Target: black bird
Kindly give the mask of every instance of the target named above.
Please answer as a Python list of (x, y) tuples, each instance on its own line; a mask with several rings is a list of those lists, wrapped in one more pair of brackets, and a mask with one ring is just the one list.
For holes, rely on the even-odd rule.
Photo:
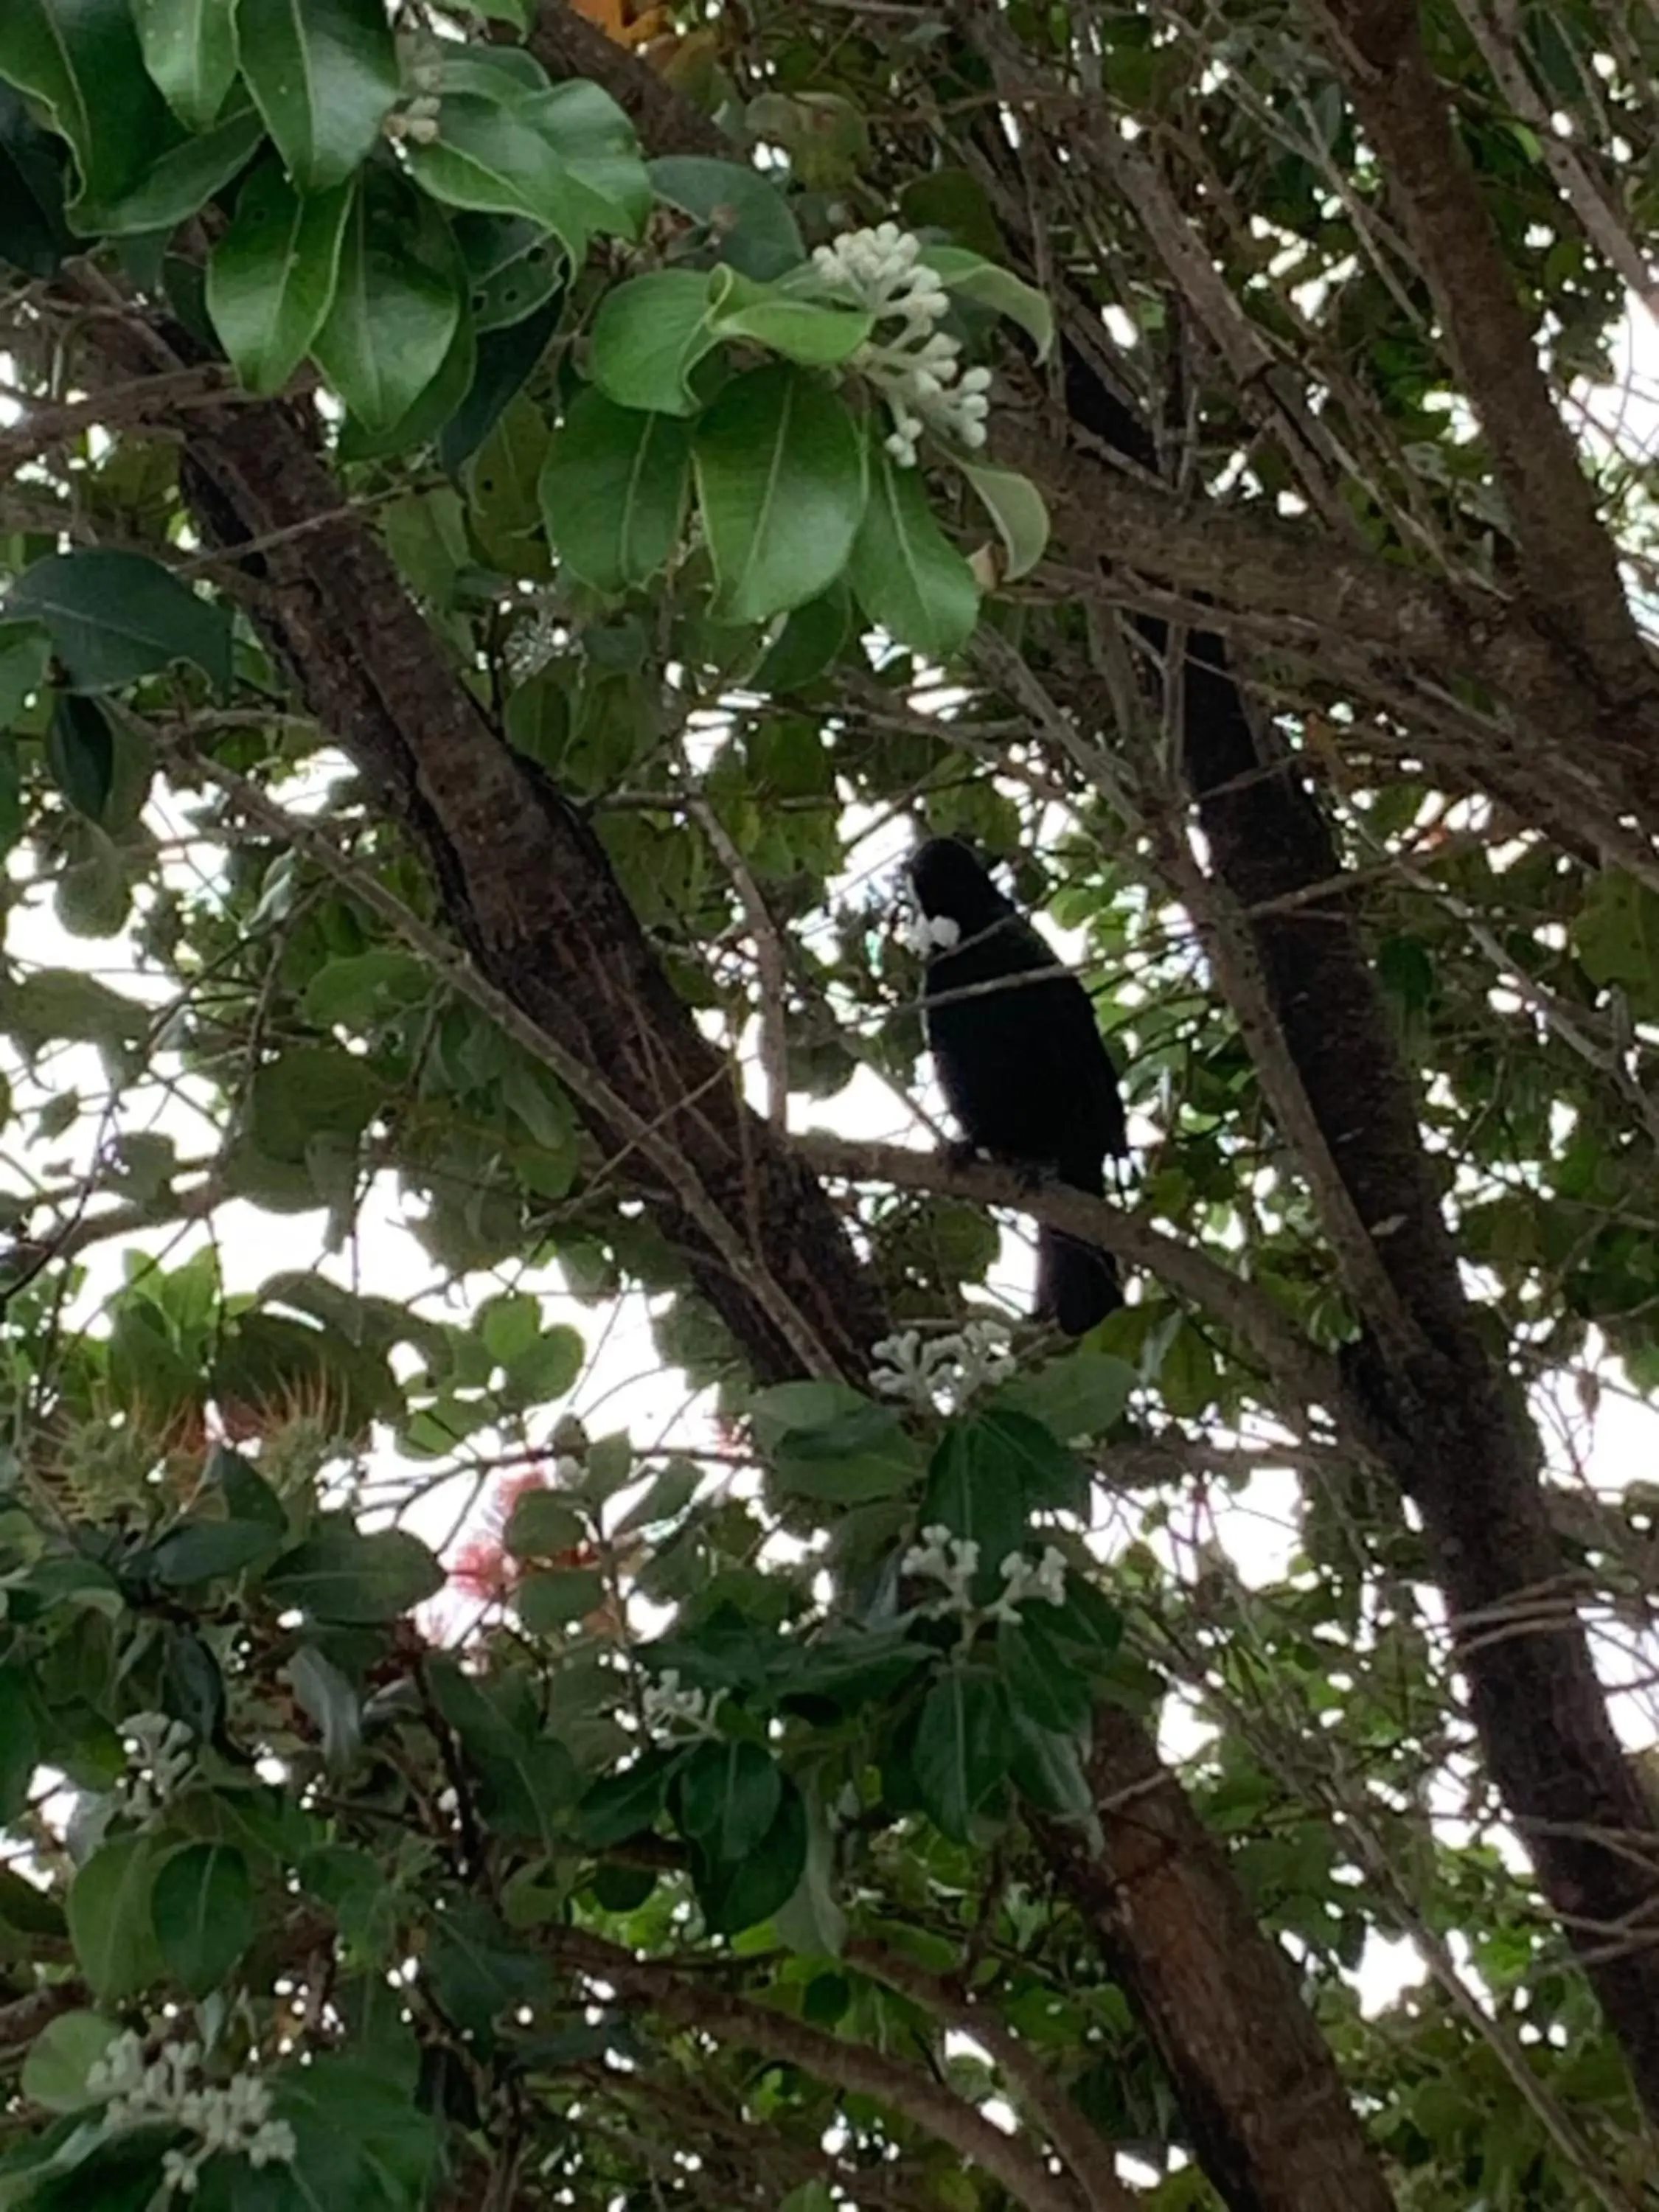
[[(922, 1000), (926, 1035), (947, 1103), (971, 1146), (1094, 1196), (1104, 1195), (1103, 1156), (1123, 1157), (1128, 1147), (1117, 1079), (1085, 990), (993, 882), (971, 850), (957, 838), (940, 837), (924, 842), (909, 860), (909, 874), (917, 904), (927, 921), (956, 924), (957, 938), (928, 951)], [(1111, 1255), (1044, 1225), (1039, 1228), (1036, 1318), (1052, 1320), (1068, 1335), (1080, 1335), (1123, 1303), (1116, 1267)], [(955, 997), (951, 994), (1055, 968), (1049, 979)]]

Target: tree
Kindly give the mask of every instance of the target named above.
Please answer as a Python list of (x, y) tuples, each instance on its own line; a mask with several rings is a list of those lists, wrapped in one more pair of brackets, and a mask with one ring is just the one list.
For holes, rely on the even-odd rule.
[[(10, 1042), (0, 1804), (9, 2108), (0, 2199), (16, 2207), (830, 2206), (1628, 2207), (1645, 2200), (1659, 2092), (1655, 1808), (1601, 1680), (1644, 1666), (1652, 1493), (1596, 1494), (1540, 1419), (1658, 1380), (1653, 1200), (1659, 696), (1643, 621), (1651, 529), (1645, 453), (1589, 406), (1647, 261), (1655, 33), (1633, 11), (1328, 1), (1301, 9), (652, 10), (501, 0), (477, 14), (352, 0), (16, 0), (0, 20), (9, 485), (0, 518), (0, 817), (13, 855), (0, 1030)], [(1122, 1205), (849, 1133), (860, 1097), (918, 1092), (917, 960), (885, 923), (904, 820), (975, 836), (1074, 939), (1147, 1141)], [(1135, 1300), (1074, 1348), (998, 1318), (1003, 1217), (1086, 1231), (1134, 1273)], [(662, 1437), (574, 1417), (619, 1297), (646, 1294), (655, 1349), (710, 1417)], [(439, 1286), (363, 1261), (364, 1214), (393, 1194)], [(1274, 1477), (1291, 1483), (1293, 1547), (1246, 1573), (1236, 1531)], [(472, 1613), (440, 1632), (443, 1498), (493, 1510), (448, 1567)], [(1407, 1937), (1424, 1978), (1367, 2007), (1355, 1974), (1379, 1936)], [(263, 1264), (278, 1217), (321, 1222), (312, 1265)]]

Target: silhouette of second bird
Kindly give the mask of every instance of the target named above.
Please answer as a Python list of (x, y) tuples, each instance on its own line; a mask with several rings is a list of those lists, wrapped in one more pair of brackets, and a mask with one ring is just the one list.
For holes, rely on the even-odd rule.
[[(941, 836), (924, 842), (910, 858), (908, 876), (922, 916), (957, 925), (955, 942), (929, 951), (921, 1000), (926, 1035), (947, 1103), (969, 1145), (1000, 1161), (1030, 1170), (1090, 1195), (1104, 1195), (1103, 1158), (1127, 1152), (1127, 1131), (1117, 1079), (1085, 989), (994, 883), (971, 849), (959, 839)], [(1115, 1262), (1105, 1251), (1044, 1225), (1039, 1227), (1036, 1317), (1054, 1322), (1066, 1335), (1079, 1336), (1123, 1303)], [(1039, 982), (1018, 980), (1046, 968), (1057, 971)]]

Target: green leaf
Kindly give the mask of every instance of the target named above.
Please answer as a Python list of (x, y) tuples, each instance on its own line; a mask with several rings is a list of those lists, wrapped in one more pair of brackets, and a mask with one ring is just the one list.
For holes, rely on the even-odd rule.
[(17, 1872), (13, 1865), (0, 1866), (0, 1923), (13, 1932), (33, 1937), (65, 1938), (66, 1923), (61, 1905), (52, 1895)]
[(1659, 1018), (1659, 895), (1623, 871), (1605, 867), (1593, 879), (1571, 927), (1573, 947), (1588, 977), (1604, 988), (1622, 990), (1638, 1019)]
[(241, 186), (233, 222), (214, 247), (206, 270), (205, 306), (215, 331), (246, 388), (263, 396), (279, 392), (305, 357), (328, 314), (335, 293), (344, 227), (352, 197), (348, 185), (301, 198), (276, 161), (262, 163)]
[(703, 1471), (696, 1463), (684, 1459), (672, 1460), (616, 1526), (612, 1533), (618, 1537), (642, 1528), (664, 1525), (676, 1519), (696, 1496), (703, 1480)]
[(64, 141), (38, 121), (21, 94), (0, 76), (0, 257), (29, 277), (51, 278), (78, 244), (64, 216), (64, 198), (69, 153)]
[(44, 623), (31, 620), (0, 621), (0, 731), (7, 728), (18, 718), (28, 700), (45, 683), (51, 654), (51, 637)]
[(923, 1705), (912, 1753), (915, 1779), (923, 1806), (939, 1829), (955, 1842), (969, 1841), (972, 1817), (1005, 1777), (1014, 1747), (1012, 1725), (1001, 1681), (987, 1668), (975, 1666), (944, 1669)]
[(154, 1018), (152, 1009), (122, 996), (93, 977), (70, 969), (39, 969), (17, 981), (0, 981), (0, 1027), (30, 1053), (53, 1041), (82, 1042), (110, 1047), (137, 1042), (149, 1032)]
[(31, 2103), (53, 2113), (76, 2112), (100, 2100), (87, 2089), (89, 2070), (102, 2059), (121, 2031), (108, 2020), (89, 2010), (73, 2010), (52, 2020), (32, 2043), (21, 2069), (21, 2086), (23, 2096)]
[(437, 448), (440, 465), (453, 477), (479, 450), (513, 399), (522, 389), (542, 359), (558, 322), (559, 303), (556, 299), (510, 327), (489, 331), (477, 337), (472, 383), (441, 430)]
[(87, 236), (103, 228), (102, 211), (125, 196), (155, 157), (177, 143), (182, 134), (147, 72), (125, 0), (8, 0), (0, 9), (0, 76), (44, 105), (74, 151), (82, 188), (69, 210), (76, 228)]
[(641, 237), (653, 205), (653, 191), (633, 125), (619, 104), (596, 82), (576, 76), (538, 92), (519, 110), (547, 136), (565, 167), (589, 230), (634, 240)]
[(283, 1531), (258, 1520), (227, 1519), (193, 1513), (159, 1539), (150, 1556), (149, 1570), (157, 1581), (170, 1587), (186, 1588), (221, 1577), (234, 1577), (258, 1563), (271, 1558), (281, 1547)]
[(98, 228), (109, 234), (134, 240), (138, 250), (155, 234), (165, 234), (202, 208), (245, 167), (264, 137), (259, 118), (252, 106), (237, 94), (229, 112), (203, 136), (186, 139), (162, 152), (124, 195), (98, 210)]
[(392, 431), (444, 368), (464, 313), (465, 288), (465, 269), (442, 216), (431, 202), (413, 192), (396, 173), (377, 169), (365, 173), (345, 222), (334, 301), (311, 347), (319, 366), (354, 417), (372, 431)]
[(710, 315), (716, 335), (724, 340), (744, 339), (807, 366), (830, 367), (844, 362), (871, 337), (877, 319), (870, 313), (809, 300), (756, 283), (732, 269), (718, 270), (709, 286)]
[(711, 325), (708, 276), (703, 272), (670, 268), (632, 277), (606, 293), (595, 316), (590, 339), (588, 369), (600, 392), (619, 406), (680, 416), (692, 415), (698, 403), (690, 379), (692, 369), (719, 342)]
[(313, 1620), (332, 1624), (373, 1626), (392, 1621), (434, 1594), (443, 1585), (444, 1571), (427, 1546), (408, 1531), (394, 1528), (364, 1534), (343, 1515), (325, 1516), (317, 1534), (281, 1557), (264, 1578), (264, 1593), (280, 1607), (297, 1609)]
[(1013, 1723), (1013, 1741), (1009, 1764), (1012, 1778), (1022, 1795), (1045, 1810), (1073, 1820), (1086, 1820), (1094, 1812), (1093, 1798), (1083, 1766), (1080, 1746), (1075, 1734), (1059, 1733), (1042, 1727), (1024, 1714), (1016, 1714)]
[(613, 593), (647, 582), (665, 567), (682, 538), (690, 473), (690, 435), (685, 426), (669, 415), (620, 407), (596, 389), (579, 393), (550, 446), (540, 478), (539, 496), (549, 538), (563, 565), (597, 591)]
[(1001, 539), (1006, 557), (1003, 574), (1009, 581), (1018, 580), (1034, 569), (1046, 550), (1051, 531), (1048, 509), (1037, 486), (1019, 472), (978, 463), (958, 462), (957, 465), (988, 510)]
[(527, 1576), (514, 1594), (514, 1604), (526, 1632), (536, 1636), (573, 1625), (602, 1607), (606, 1595), (604, 1577), (596, 1569), (544, 1570)]
[(824, 591), (848, 566), (866, 501), (863, 447), (856, 428), (842, 401), (814, 377), (781, 363), (733, 379), (697, 426), (694, 453), (700, 507), (718, 585), (716, 611), (724, 621), (762, 621), (806, 602)]
[(586, 1537), (586, 1523), (575, 1509), (556, 1493), (544, 1490), (533, 1490), (521, 1493), (514, 1502), (503, 1537), (504, 1547), (514, 1557), (525, 1559), (550, 1559), (579, 1546)]
[(236, 35), (232, 8), (223, 0), (133, 0), (133, 15), (147, 71), (174, 113), (190, 131), (206, 131), (218, 115), (237, 72)]
[(4, 609), (10, 617), (38, 618), (50, 633), (54, 652), (77, 689), (92, 692), (118, 688), (182, 659), (195, 663), (219, 689), (228, 690), (231, 676), (231, 625), (223, 609), (201, 598), (160, 563), (141, 554), (94, 549), (48, 556), (27, 569), (8, 593)]
[(415, 955), (388, 946), (332, 960), (316, 972), (307, 986), (301, 1003), (307, 1019), (319, 1027), (331, 1028), (338, 1025), (362, 1030), (389, 1015), (430, 999), (435, 981), (431, 967)]
[(582, 1797), (576, 1814), (576, 1831), (580, 1842), (591, 1850), (605, 1850), (651, 1829), (662, 1810), (671, 1781), (684, 1759), (682, 1751), (650, 1750), (620, 1773), (606, 1777), (592, 1785)]
[(953, 1535), (980, 1546), (980, 1567), (973, 1588), (981, 1603), (1000, 1587), (1000, 1563), (1025, 1543), (1029, 1516), (1018, 1474), (997, 1437), (980, 1419), (970, 1417), (953, 1424), (933, 1454), (919, 1518), (920, 1526), (944, 1525)]
[(715, 1863), (735, 1864), (762, 1844), (777, 1818), (782, 1798), (782, 1778), (775, 1762), (762, 1746), (750, 1741), (703, 1743), (677, 1777), (678, 1819), (683, 1832)]
[(808, 1838), (805, 1810), (800, 1791), (792, 1779), (782, 1777), (778, 1811), (770, 1826), (744, 1857), (735, 1862), (718, 1860), (699, 1848), (695, 1854), (694, 1878), (705, 1920), (712, 1934), (734, 1935), (769, 1919), (787, 1905), (797, 1891), (807, 1864)]
[(46, 736), (46, 756), (51, 775), (70, 805), (94, 823), (101, 817), (113, 783), (114, 744), (109, 720), (95, 699), (69, 693), (58, 696)]
[(978, 620), (979, 589), (966, 558), (948, 542), (932, 512), (921, 470), (900, 468), (878, 441), (871, 440), (869, 495), (848, 564), (848, 578), (866, 615), (902, 644), (933, 659), (949, 655), (966, 642)]
[(507, 1380), (503, 1397), (517, 1407), (530, 1405), (544, 1405), (567, 1394), (580, 1375), (586, 1358), (586, 1346), (580, 1333), (567, 1324), (556, 1324), (541, 1332), (534, 1340), (503, 1362)]
[(1046, 360), (1052, 348), (1054, 332), (1053, 309), (1045, 295), (1007, 270), (963, 247), (929, 245), (922, 249), (921, 259), (939, 274), (950, 291), (988, 307), (1020, 326), (1035, 341), (1038, 362)]
[(319, 1730), (325, 1766), (332, 1772), (343, 1772), (353, 1765), (362, 1741), (362, 1712), (359, 1697), (350, 1680), (315, 1645), (303, 1644), (296, 1650), (285, 1670), (297, 1704)]
[(380, 1102), (380, 1085), (366, 1062), (334, 1047), (294, 1047), (257, 1070), (249, 1090), (249, 1128), (261, 1152), (271, 1159), (302, 1164), (314, 1139), (325, 1134), (356, 1139), (366, 1127)]
[(40, 1763), (40, 1747), (35, 1705), (25, 1672), (20, 1667), (0, 1667), (0, 1827), (8, 1827), (20, 1818), (27, 1803), (32, 1783)]
[(649, 164), (649, 179), (659, 200), (697, 219), (720, 262), (763, 283), (805, 261), (805, 251), (796, 222), (781, 190), (768, 178), (745, 164), (701, 156), (669, 156)]
[(1041, 1625), (1051, 1610), (1037, 1601), (1020, 1608), (1024, 1618), (1021, 1626), (1005, 1622), (999, 1627), (995, 1646), (998, 1663), (1013, 1712), (1043, 1729), (1075, 1735), (1086, 1728), (1091, 1706), (1091, 1692), (1087, 1678), (1076, 1669)]
[(1097, 1437), (1111, 1429), (1121, 1416), (1139, 1377), (1130, 1363), (1109, 1354), (1077, 1351), (1017, 1376), (996, 1392), (992, 1407), (1012, 1408), (1041, 1423), (1053, 1437), (1067, 1442), (1079, 1437)]
[(169, 1856), (156, 1875), (150, 1897), (150, 1915), (155, 1936), (168, 1974), (193, 1996), (201, 1996), (224, 1982), (254, 1938), (256, 1928), (252, 1889), (246, 1861), (241, 1851), (228, 1844), (205, 1843), (190, 1845)]
[(131, 1996), (160, 1977), (163, 1963), (152, 1926), (149, 1900), (158, 1867), (157, 1848), (146, 1835), (122, 1835), (101, 1844), (72, 1877), (65, 1907), (72, 1948), (86, 1980), (100, 2002), (119, 2002)]
[(438, 140), (410, 148), (410, 171), (418, 185), (434, 198), (459, 210), (526, 217), (556, 238), (573, 265), (585, 258), (590, 237), (584, 218), (586, 202), (552, 143), (521, 106), (507, 106), (474, 94), (447, 94), (441, 107)]
[(825, 592), (792, 612), (756, 672), (753, 683), (758, 691), (774, 696), (806, 688), (833, 665), (848, 641), (853, 628), (853, 609), (849, 592), (838, 581)]
[(236, 30), (243, 76), (295, 185), (302, 193), (323, 192), (340, 184), (362, 165), (380, 142), (381, 125), (398, 95), (399, 76), (392, 35), (382, 0), (235, 0)]
[(515, 325), (547, 303), (560, 289), (564, 271), (563, 253), (538, 223), (526, 217), (465, 212), (455, 218), (453, 228), (467, 270), (475, 326), (481, 334)]

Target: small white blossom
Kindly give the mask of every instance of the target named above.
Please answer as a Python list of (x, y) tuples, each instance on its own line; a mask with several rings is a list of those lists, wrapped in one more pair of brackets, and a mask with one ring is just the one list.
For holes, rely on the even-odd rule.
[(122, 1731), (132, 1771), (125, 1784), (129, 1809), (139, 1822), (148, 1821), (174, 1793), (195, 1765), (194, 1731), (185, 1723), (159, 1712), (145, 1711), (125, 1720)]
[(665, 1734), (682, 1729), (692, 1735), (709, 1736), (714, 1734), (714, 1721), (716, 1711), (726, 1693), (722, 1688), (711, 1694), (692, 1686), (682, 1689), (678, 1669), (668, 1669), (644, 1687), (641, 1698), (646, 1723)]
[(187, 2132), (193, 2140), (163, 2154), (161, 2197), (194, 2195), (198, 2186), (201, 2166), (216, 2155), (245, 2156), (256, 2167), (293, 2161), (298, 2146), (289, 2123), (270, 2118), (270, 2093), (265, 2082), (252, 2072), (238, 2072), (222, 2085), (209, 2082), (202, 2075), (203, 2052), (198, 2043), (166, 2041), (146, 2065), (143, 2039), (130, 2030), (115, 2038), (88, 2070), (87, 2087), (93, 2096), (106, 2098), (106, 2124), (117, 2130), (165, 2119)]
[(826, 294), (852, 302), (877, 319), (878, 331), (851, 356), (848, 366), (866, 378), (884, 400), (894, 426), (883, 442), (886, 452), (900, 468), (915, 465), (921, 438), (928, 428), (972, 448), (986, 443), (990, 373), (982, 368), (960, 369), (961, 341), (933, 327), (949, 308), (949, 296), (942, 278), (921, 260), (920, 240), (889, 221), (872, 229), (842, 234), (813, 253), (813, 267)]
[(1000, 1565), (1005, 1589), (989, 1610), (995, 1619), (1018, 1624), (1018, 1606), (1034, 1597), (1057, 1607), (1066, 1602), (1066, 1562), (1064, 1555), (1054, 1547), (1046, 1547), (1036, 1565), (1019, 1553), (1010, 1554)]
[(921, 1542), (906, 1552), (901, 1561), (901, 1572), (940, 1583), (945, 1595), (922, 1609), (932, 1616), (970, 1613), (974, 1609), (969, 1588), (980, 1568), (980, 1547), (975, 1540), (956, 1537), (942, 1524), (933, 1524), (921, 1531)]
[(1006, 1330), (1002, 1322), (975, 1319), (958, 1331), (924, 1341), (919, 1331), (908, 1330), (880, 1340), (872, 1348), (878, 1364), (868, 1376), (870, 1388), (878, 1395), (904, 1400), (920, 1411), (958, 1410), (979, 1390), (1007, 1379), (1016, 1371), (1017, 1362), (1006, 1351)]
[(962, 933), (960, 923), (952, 917), (942, 915), (930, 918), (918, 914), (912, 917), (901, 929), (901, 939), (913, 953), (924, 957), (934, 951), (951, 951), (959, 943)]
[(523, 683), (540, 672), (554, 657), (563, 641), (562, 628), (550, 608), (536, 607), (507, 639), (504, 653), (508, 672), (515, 683)]

